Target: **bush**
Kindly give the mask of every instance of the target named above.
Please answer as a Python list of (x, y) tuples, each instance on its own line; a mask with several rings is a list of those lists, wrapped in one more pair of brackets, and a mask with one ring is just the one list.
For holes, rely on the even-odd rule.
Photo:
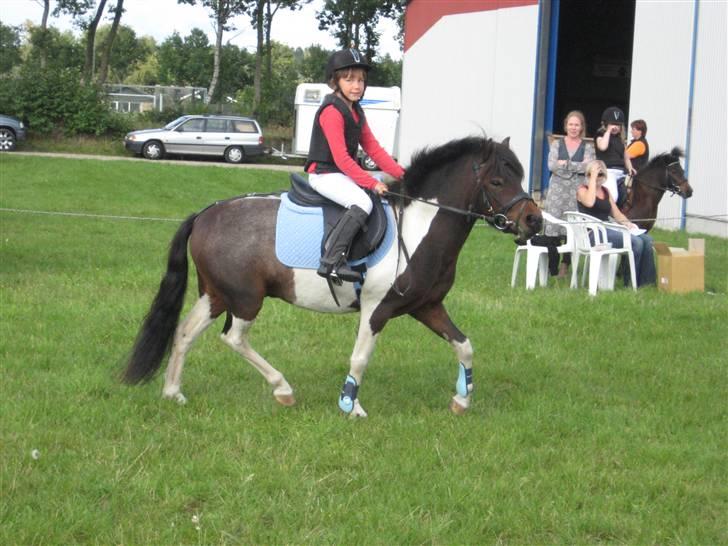
[(130, 122), (110, 110), (104, 93), (100, 86), (92, 83), (82, 83), (80, 71), (75, 68), (41, 70), (36, 66), (26, 64), (17, 77), (3, 79), (0, 89), (0, 102), (7, 113), (15, 115), (25, 120), (33, 131), (41, 134), (62, 133), (68, 136), (83, 134), (99, 135), (106, 134), (119, 134), (129, 131)]

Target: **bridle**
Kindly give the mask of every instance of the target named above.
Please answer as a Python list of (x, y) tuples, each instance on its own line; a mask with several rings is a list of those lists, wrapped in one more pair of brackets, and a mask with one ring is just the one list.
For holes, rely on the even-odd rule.
[(671, 195), (680, 194), (681, 190), (672, 173), (670, 167), (681, 164), (677, 161), (673, 161), (665, 166), (665, 177), (667, 181), (667, 185), (665, 187), (661, 186), (654, 186), (639, 178), (635, 177), (634, 181), (646, 187), (663, 193), (667, 191), (671, 192)]
[[(406, 199), (416, 201), (464, 216), (467, 220), (476, 219), (482, 219), (500, 231), (504, 231), (514, 224), (518, 224), (529, 201), (535, 204), (534, 200), (522, 190), (507, 202), (501, 206), (497, 212), (492, 205), (493, 199), (482, 182), (479, 175), (481, 168), (485, 163), (474, 163), (472, 168), (475, 176), (476, 187), (480, 187), (485, 213), (476, 212), (472, 203), (467, 210), (438, 203), (388, 190), (383, 194), (401, 198), (399, 205), (399, 212), (395, 211), (397, 223), (398, 241), (399, 252), (395, 271), (399, 271), (401, 255), (404, 255), (405, 261), (409, 265), (410, 256), (403, 239), (402, 228), (404, 205)], [(391, 286), (399, 296), (403, 296), (410, 290), (411, 282), (403, 290), (399, 287), (397, 277)], [(507, 213), (520, 202), (522, 202), (516, 221), (508, 220)]]
[[(507, 202), (501, 205), (497, 212), (492, 204), (493, 198), (489, 193), (485, 185), (481, 182), (479, 174), (484, 163), (473, 163), (473, 170), (476, 182), (476, 186), (480, 188), (482, 201), (485, 212), (476, 212), (472, 204), (467, 210), (438, 203), (434, 203), (423, 199), (387, 190), (385, 194), (416, 201), (445, 210), (462, 215), (468, 218), (482, 219), (497, 229), (503, 231), (507, 229), (511, 226), (519, 223), (528, 202), (535, 203), (532, 198), (527, 193), (522, 190)], [(508, 212), (519, 203), (522, 203), (518, 215), (515, 221), (510, 220), (507, 216)]]

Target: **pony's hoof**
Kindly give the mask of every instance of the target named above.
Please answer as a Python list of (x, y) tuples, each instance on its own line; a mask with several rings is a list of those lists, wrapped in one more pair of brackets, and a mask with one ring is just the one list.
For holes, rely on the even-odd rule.
[(276, 401), (283, 406), (288, 407), (294, 406), (296, 402), (294, 395), (292, 394), (274, 394)]
[(352, 410), (349, 414), (349, 417), (354, 418), (366, 418), (368, 415), (359, 402), (357, 398), (354, 402), (354, 406)]
[(457, 395), (452, 398), (450, 403), (449, 408), (452, 413), (456, 415), (464, 415), (469, 408), (469, 401), (466, 399)]
[(177, 393), (169, 394), (164, 394), (163, 396), (164, 398), (172, 400), (176, 402), (180, 405), (184, 405), (188, 402), (187, 401), (186, 397), (180, 392), (175, 392)]

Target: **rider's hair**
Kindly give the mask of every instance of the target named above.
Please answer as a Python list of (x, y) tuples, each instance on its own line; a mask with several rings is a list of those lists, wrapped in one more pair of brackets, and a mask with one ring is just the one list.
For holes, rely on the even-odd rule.
[(586, 135), (586, 122), (584, 114), (578, 110), (571, 110), (565, 117), (563, 121), (564, 130), (566, 133), (566, 129), (569, 118), (573, 117), (577, 117), (580, 121), (582, 126), (581, 131), (579, 135), (580, 138), (584, 138)]
[(647, 125), (645, 121), (641, 119), (637, 119), (639, 120), (634, 120), (630, 125), (631, 127), (640, 131), (643, 138), (646, 136), (647, 130)]
[(328, 81), (328, 86), (335, 91), (339, 91), (339, 80), (348, 76), (352, 73), (356, 71), (360, 72), (362, 75), (365, 83), (365, 85), (368, 79), (368, 75), (367, 71), (359, 67), (344, 67), (346, 68), (339, 69), (334, 72), (329, 82)]

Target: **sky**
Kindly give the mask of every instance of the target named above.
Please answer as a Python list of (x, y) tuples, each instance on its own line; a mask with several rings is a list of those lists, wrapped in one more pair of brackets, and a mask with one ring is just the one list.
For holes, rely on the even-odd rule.
[[(176, 0), (124, 0), (125, 11), (121, 23), (134, 29), (138, 36), (151, 35), (159, 44), (176, 30), (183, 38), (195, 26), (206, 32), (212, 44), (215, 38), (208, 10), (200, 6), (178, 5)], [(315, 0), (300, 11), (281, 10), (274, 16), (272, 38), (291, 47), (306, 47), (317, 44), (327, 49), (336, 49), (336, 42), (327, 32), (319, 30), (315, 14), (323, 6), (324, 0)], [(35, 24), (40, 24), (43, 10), (41, 1), (33, 0), (0, 0), (0, 20), (4, 25), (17, 26), (29, 20)], [(232, 21), (238, 29), (223, 34), (223, 41), (251, 51), (255, 49), (256, 35), (246, 16), (239, 16)], [(382, 32), (380, 52), (384, 54), (388, 53), (395, 59), (401, 59), (402, 55), (394, 37), (397, 31), (396, 23), (388, 20), (377, 29)], [(50, 18), (48, 24), (63, 30), (71, 30), (78, 34), (69, 17)], [(51, 0), (51, 12), (56, 3)]]

